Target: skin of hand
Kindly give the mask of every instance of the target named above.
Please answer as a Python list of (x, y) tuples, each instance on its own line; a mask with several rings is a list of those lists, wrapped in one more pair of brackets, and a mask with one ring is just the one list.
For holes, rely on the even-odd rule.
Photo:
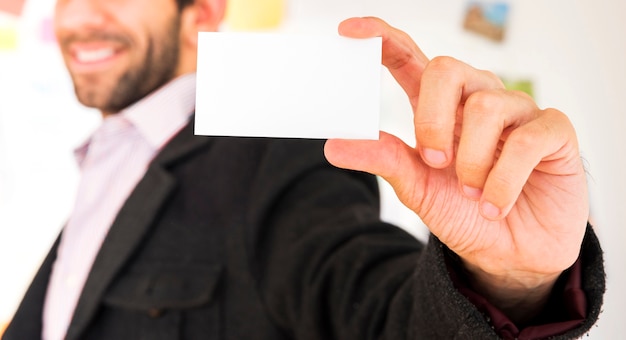
[(329, 139), (325, 147), (326, 159), (335, 166), (368, 172), (379, 175), (389, 182), (402, 202), (420, 216), (431, 232), (459, 256), (469, 274), (472, 287), (519, 324), (523, 324), (540, 311), (559, 275), (577, 260), (584, 235), (589, 212), (586, 176), (574, 128), (566, 116), (555, 109), (539, 109), (530, 97), (520, 92), (505, 90), (501, 81), (491, 73), (473, 68), (451, 57), (439, 57), (429, 60), (408, 35), (377, 18), (352, 18), (341, 23), (338, 30), (341, 35), (354, 38), (383, 37), (382, 61), (406, 93), (413, 109), (416, 140), (416, 147), (409, 146), (393, 135), (381, 131), (378, 141)]

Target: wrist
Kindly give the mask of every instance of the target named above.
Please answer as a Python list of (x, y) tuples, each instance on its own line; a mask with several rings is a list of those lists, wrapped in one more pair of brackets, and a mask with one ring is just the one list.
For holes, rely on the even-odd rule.
[(517, 325), (523, 325), (530, 321), (541, 312), (548, 300), (554, 285), (561, 273), (534, 273), (510, 271), (496, 274), (487, 272), (476, 266), (465, 261), (461, 261), (467, 276), (468, 282), (472, 288), (505, 314)]

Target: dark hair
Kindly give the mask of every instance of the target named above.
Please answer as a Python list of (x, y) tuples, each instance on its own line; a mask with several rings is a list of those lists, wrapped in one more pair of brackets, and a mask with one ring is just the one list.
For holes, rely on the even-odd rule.
[(176, 0), (178, 7), (178, 9), (182, 11), (186, 6), (193, 4), (194, 0)]

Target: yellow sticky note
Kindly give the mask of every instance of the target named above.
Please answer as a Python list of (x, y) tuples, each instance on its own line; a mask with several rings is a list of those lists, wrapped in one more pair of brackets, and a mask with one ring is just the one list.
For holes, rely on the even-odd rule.
[(280, 25), (284, 14), (285, 0), (228, 0), (225, 20), (229, 28), (236, 31), (252, 31), (273, 29)]
[(13, 50), (17, 48), (17, 31), (16, 27), (12, 26), (0, 26), (0, 51), (5, 50)]

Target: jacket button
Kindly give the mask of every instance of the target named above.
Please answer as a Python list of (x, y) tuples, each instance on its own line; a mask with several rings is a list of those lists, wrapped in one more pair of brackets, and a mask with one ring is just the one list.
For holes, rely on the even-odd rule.
[(152, 318), (158, 318), (162, 316), (163, 314), (163, 310), (158, 308), (152, 308), (148, 310), (148, 316)]

